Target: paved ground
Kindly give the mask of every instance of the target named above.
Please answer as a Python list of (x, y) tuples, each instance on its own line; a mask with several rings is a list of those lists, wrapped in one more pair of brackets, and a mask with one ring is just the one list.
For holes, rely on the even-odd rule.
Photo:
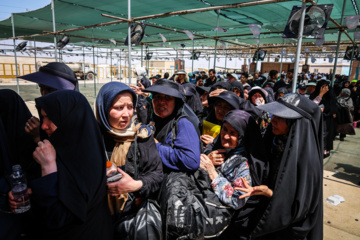
[[(334, 149), (331, 153), (330, 157), (324, 159), (324, 181), (323, 185), (324, 207), (324, 240), (351, 240), (360, 239), (360, 187), (359, 183), (360, 179), (360, 129), (356, 129), (356, 135), (352, 136), (347, 136), (343, 142), (339, 141), (338, 138), (334, 141)], [(35, 115), (37, 114), (34, 102), (35, 98), (40, 96), (39, 90), (35, 84), (22, 82), (20, 86), (20, 94), (27, 103), (31, 112)], [(85, 95), (92, 107), (95, 99), (94, 83), (80, 81), (80, 91)], [(326, 202), (327, 197), (337, 194), (344, 197), (346, 201), (336, 206), (330, 204)], [(9, 88), (16, 91), (17, 88), (13, 81), (12, 83), (5, 83), (0, 84), (0, 89)], [(101, 80), (96, 85), (96, 93), (104, 83), (111, 80)], [(135, 84), (135, 79), (131, 82)]]
[[(356, 129), (356, 135), (352, 136), (347, 136), (343, 142), (339, 141), (337, 137), (334, 143), (334, 149), (331, 153), (330, 157), (324, 160), (324, 183), (323, 187), (324, 199), (324, 239), (329, 240), (338, 240), (342, 239), (347, 240), (351, 240), (360, 239), (360, 187), (359, 183), (360, 179), (360, 129)], [(345, 198), (345, 202), (335, 206), (325, 202), (328, 197), (336, 194)]]

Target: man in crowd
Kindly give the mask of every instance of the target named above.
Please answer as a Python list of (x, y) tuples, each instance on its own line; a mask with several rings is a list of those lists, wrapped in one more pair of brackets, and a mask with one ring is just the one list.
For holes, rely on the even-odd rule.
[(207, 79), (205, 84), (203, 85), (206, 87), (210, 87), (217, 82), (216, 81), (215, 71), (214, 69), (210, 69), (209, 72), (209, 78)]

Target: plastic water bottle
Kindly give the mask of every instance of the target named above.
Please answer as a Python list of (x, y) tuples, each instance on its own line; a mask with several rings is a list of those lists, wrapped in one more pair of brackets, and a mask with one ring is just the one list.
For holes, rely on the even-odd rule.
[(114, 182), (120, 180), (122, 178), (122, 174), (118, 172), (116, 164), (110, 161), (107, 161), (106, 164), (106, 168), (107, 182)]
[(14, 212), (17, 214), (23, 213), (28, 211), (31, 207), (28, 193), (27, 182), (24, 174), (23, 173), (20, 165), (14, 165), (12, 168), (12, 173), (10, 177), (11, 180), (12, 192), (14, 199), (17, 203), (17, 207)]

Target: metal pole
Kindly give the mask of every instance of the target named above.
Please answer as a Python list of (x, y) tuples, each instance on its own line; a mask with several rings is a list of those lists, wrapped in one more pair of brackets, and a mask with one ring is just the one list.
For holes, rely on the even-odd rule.
[(282, 53), (284, 49), (284, 38), (283, 40), (283, 44), (282, 49), (280, 54), (281, 56), (280, 72), (281, 75), (282, 72), (283, 58), (283, 54)]
[(34, 45), (35, 57), (34, 55), (35, 59), (35, 67), (36, 73), (38, 69), (37, 68), (37, 54), (36, 43), (34, 40)]
[[(217, 48), (217, 44), (218, 40), (216, 38), (215, 43), (215, 50), (214, 57), (214, 61), (213, 70), (214, 68), (215, 72), (216, 74), (216, 69), (215, 71), (216, 66), (216, 58)], [(217, 14), (217, 24), (216, 37), (218, 36), (219, 20), (220, 9), (219, 11), (218, 9)]]
[(227, 71), (227, 51), (226, 49), (225, 60), (225, 74)]
[(292, 84), (292, 93), (295, 93), (296, 91), (296, 87), (298, 76), (299, 61), (300, 59), (301, 49), (303, 33), (304, 24), (306, 8), (306, 2), (304, 1), (303, 0), (301, 12), (302, 11), (299, 29), (298, 43), (297, 44), (296, 57), (294, 71), (294, 76)]
[(16, 74), (17, 88), (17, 92), (20, 96), (19, 82), (18, 75), (19, 75), (18, 70), (17, 60), (16, 49), (15, 34), (14, 17), (13, 13), (12, 12), (11, 19), (12, 26), (13, 40), (14, 51), (15, 61)]
[(99, 76), (100, 76), (99, 72), (100, 74), (99, 69), (99, 60), (98, 62), (99, 58), (99, 53), (98, 49), (100, 48), (97, 48), (97, 52), (96, 50), (97, 53), (96, 58), (97, 62), (96, 60), (97, 64), (97, 68), (96, 66), (97, 72), (98, 74), (96, 78), (98, 84), (99, 82)]
[(86, 78), (87, 76), (85, 74), (85, 47), (83, 47), (83, 65), (82, 63), (83, 73), (84, 87), (85, 89), (86, 87)]
[[(176, 61), (180, 60), (178, 58), (178, 50), (176, 50)], [(176, 65), (176, 73), (178, 70), (178, 65)]]
[[(250, 70), (251, 58), (251, 49), (250, 47), (249, 52), (250, 57), (249, 60), (250, 62), (248, 68), (248, 76), (250, 74)], [(255, 75), (256, 71), (256, 69), (254, 73)]]
[(141, 67), (143, 67), (143, 45), (141, 45)]
[[(349, 77), (350, 77), (352, 69), (353, 60), (354, 54), (354, 48), (357, 46), (353, 45), (352, 51), (350, 64), (349, 73)], [(355, 30), (356, 32), (356, 29)]]
[(119, 74), (119, 78), (121, 79), (119, 79), (121, 83), (122, 76), (121, 63), (121, 54), (122, 50), (120, 47), (119, 58), (119, 63), (120, 61), (119, 66), (120, 69)]
[[(344, 30), (340, 29), (339, 31), (337, 45), (336, 53), (334, 61), (334, 67), (331, 81), (331, 85), (334, 86), (335, 77), (337, 65), (338, 56), (340, 44), (342, 31)], [(346, 0), (343, 0), (343, 5), (341, 18), (340, 22), (340, 26), (342, 26), (343, 23), (344, 13), (346, 5)]]
[[(56, 32), (55, 19), (55, 11), (54, 0), (51, 0), (51, 4), (52, 16), (53, 28), (53, 32)], [(55, 59), (56, 63), (58, 61), (57, 54), (57, 43), (56, 34), (54, 34), (54, 39), (55, 55)]]
[[(128, 26), (128, 55), (129, 71), (129, 86), (131, 83), (131, 74), (132, 76), (131, 71), (131, 25), (129, 21)], [(131, 20), (131, 0), (128, 0), (128, 20)]]
[(194, 59), (194, 41), (193, 39), (192, 53), (192, 74), (194, 71), (193, 72)]
[(93, 61), (94, 75), (94, 95), (96, 98), (96, 81), (95, 76), (96, 76), (95, 61), (95, 54), (94, 45), (93, 48)]
[[(36, 58), (37, 56), (36, 42), (34, 39), (34, 43), (35, 57), (35, 67), (36, 73), (38, 71), (37, 60)], [(36, 89), (40, 88), (39, 87), (37, 83), (36, 85)]]
[(257, 49), (256, 60), (255, 73), (254, 71), (254, 75), (257, 70), (259, 58), (259, 52), (260, 38), (260, 34), (259, 36), (259, 41), (257, 45)]
[(112, 81), (112, 49), (110, 49), (110, 69), (111, 83)]

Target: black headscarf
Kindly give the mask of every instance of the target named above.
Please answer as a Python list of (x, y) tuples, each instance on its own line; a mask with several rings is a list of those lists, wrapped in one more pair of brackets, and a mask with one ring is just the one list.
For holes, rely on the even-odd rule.
[(316, 85), (315, 91), (310, 95), (309, 99), (312, 100), (316, 98), (320, 93), (320, 91), (321, 87), (325, 84), (329, 86), (329, 91), (325, 94), (324, 95), (320, 103), (324, 105), (324, 109), (323, 113), (328, 115), (332, 115), (336, 113), (336, 97), (330, 84), (330, 81), (322, 79), (323, 80), (318, 81)]
[[(252, 89), (248, 94), (248, 98), (244, 104), (245, 107), (246, 105), (248, 110), (249, 108), (249, 112), (250, 110), (252, 115), (257, 121), (262, 115), (262, 111), (255, 107), (257, 106), (252, 102), (252, 96), (256, 93), (260, 93), (262, 96), (266, 104), (267, 102), (268, 104), (268, 99), (264, 93), (261, 89)], [(263, 90), (265, 91), (264, 88)]]
[[(0, 135), (1, 139), (0, 144), (1, 148), (0, 155), (0, 177), (11, 174), (11, 165), (20, 164), (25, 171), (32, 175), (37, 173), (39, 169), (37, 168), (38, 164), (32, 159), (32, 154), (36, 146), (30, 136), (25, 131), (25, 125), (28, 119), (30, 119), (32, 115), (22, 99), (17, 93), (9, 89), (0, 90)], [(35, 172), (29, 170), (30, 167)]]
[(217, 89), (224, 89), (230, 91), (232, 90), (232, 86), (231, 84), (227, 82), (224, 82), (220, 81), (222, 82), (217, 82), (211, 86), (209, 93)]
[(11, 174), (13, 165), (20, 164), (28, 179), (32, 179), (41, 176), (41, 171), (40, 167), (33, 159), (32, 154), (36, 146), (32, 139), (25, 131), (25, 124), (32, 115), (31, 114), (24, 102), (18, 94), (12, 90), (8, 89), (0, 90), (0, 195), (0, 227), (0, 239), (19, 239), (22, 232), (25, 231), (24, 227), (28, 228), (30, 220), (28, 220), (29, 214), (10, 214), (4, 212), (10, 212), (8, 201), (8, 193), (11, 189), (11, 186), (8, 180), (9, 175)]
[[(205, 120), (212, 123), (221, 125), (220, 124), (222, 123), (216, 118), (215, 109), (215, 104), (218, 100), (222, 100), (226, 102), (234, 109), (239, 109), (241, 104), (244, 100), (238, 97), (234, 92), (230, 91), (223, 91), (217, 96), (209, 98), (208, 99), (210, 111), (208, 116), (207, 116)], [(219, 83), (221, 83), (222, 82), (217, 82), (217, 83), (212, 86), (214, 86)]]
[[(232, 110), (226, 114), (223, 120), (223, 124), (226, 122), (230, 124), (238, 133), (239, 137), (238, 147), (245, 147), (245, 156), (248, 160), (249, 168), (253, 186), (258, 186), (267, 181), (268, 170), (266, 153), (259, 128), (256, 122), (250, 114), (241, 110)], [(235, 213), (232, 220), (233, 222), (220, 239), (236, 239), (244, 237), (247, 238), (256, 225), (262, 213), (267, 200), (264, 196), (251, 196), (243, 207), (237, 211)], [(215, 140), (214, 146), (214, 150), (222, 148), (220, 133)]]
[(98, 206), (100, 202), (105, 200), (106, 192), (105, 179), (106, 165), (105, 149), (99, 128), (89, 103), (83, 95), (77, 92), (69, 90), (60, 90), (36, 99), (36, 106), (39, 112), (43, 109), (49, 118), (57, 127), (53, 134), (49, 138), (49, 140), (56, 150), (56, 162), (58, 170), (58, 194), (60, 202), (70, 211), (83, 223), (87, 221), (88, 213), (94, 206)]
[[(266, 176), (266, 171), (267, 171), (265, 167), (266, 157), (259, 128), (256, 122), (252, 116), (248, 113), (242, 110), (230, 110), (224, 117), (222, 123), (222, 127), (225, 122), (229, 123), (239, 134), (237, 149), (239, 147), (245, 147), (245, 149), (249, 163), (250, 171), (251, 176), (255, 185), (260, 185), (262, 181)], [(221, 138), (219, 133), (219, 137), (215, 139), (213, 151), (219, 149), (223, 149), (221, 142)]]
[(182, 115), (184, 104), (184, 102), (180, 99), (175, 99), (175, 107), (172, 113), (168, 116), (164, 118), (162, 118), (158, 116), (154, 113), (152, 115), (152, 119), (155, 123), (155, 130), (154, 137), (161, 143), (165, 143), (166, 138), (169, 132), (171, 131), (175, 121), (181, 117)]
[(275, 100), (277, 100), (279, 95), (282, 93), (284, 93), (284, 95), (288, 93), (289, 93), (286, 87), (282, 87), (278, 89), (275, 94)]
[(275, 99), (274, 94), (274, 90), (270, 87), (265, 87), (264, 90), (267, 91), (268, 94), (265, 100), (266, 100), (266, 103), (273, 102)]
[(240, 92), (240, 97), (244, 99), (244, 89), (242, 83), (237, 81), (234, 81), (230, 83), (232, 87), (232, 89), (236, 89), (235, 88), (239, 90)]
[[(292, 239), (323, 239), (323, 223), (322, 219), (323, 215), (322, 184), (323, 162), (322, 132), (323, 126), (321, 110), (314, 102), (299, 94), (287, 94), (279, 99), (277, 103), (282, 104), (284, 109), (292, 109), (301, 115), (301, 118), (294, 119), (287, 137), (285, 148), (282, 155), (280, 164), (273, 191), (273, 195), (270, 199), (266, 209), (256, 228), (253, 233), (254, 237), (266, 236), (267, 238), (271, 238), (272, 234), (279, 239), (288, 239), (290, 235)], [(272, 142), (266, 142), (267, 145), (272, 145)]]
[(196, 89), (195, 85), (191, 83), (186, 83), (181, 86), (185, 89), (185, 93), (187, 100), (186, 102), (193, 111), (197, 116), (203, 111), (203, 107), (201, 103), (200, 96)]

